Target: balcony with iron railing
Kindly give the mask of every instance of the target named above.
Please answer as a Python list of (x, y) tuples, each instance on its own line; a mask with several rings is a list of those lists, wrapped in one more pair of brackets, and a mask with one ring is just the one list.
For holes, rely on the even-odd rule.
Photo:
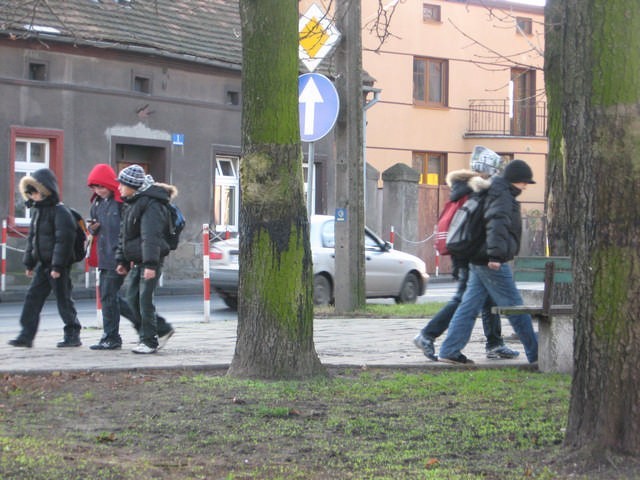
[(547, 119), (546, 102), (535, 102), (530, 100), (511, 102), (507, 99), (471, 99), (469, 103), (469, 123), (467, 135), (514, 136), (545, 137)]

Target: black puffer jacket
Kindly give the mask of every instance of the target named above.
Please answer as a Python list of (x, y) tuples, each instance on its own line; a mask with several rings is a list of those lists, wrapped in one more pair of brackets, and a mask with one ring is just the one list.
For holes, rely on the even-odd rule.
[(157, 269), (162, 263), (163, 258), (168, 254), (170, 250), (166, 239), (169, 232), (170, 215), (167, 206), (171, 198), (177, 195), (177, 190), (174, 186), (160, 183), (155, 183), (145, 189), (138, 190), (135, 195), (124, 199), (124, 208), (122, 212), (119, 241), (116, 256), (117, 263), (128, 268), (130, 262), (141, 264), (146, 268)]
[[(500, 176), (494, 176), (486, 193), (484, 204), (484, 216), (486, 232), (486, 240), (484, 245), (469, 261), (474, 264), (486, 265), (490, 261), (504, 263), (513, 259), (519, 252), (522, 230), (522, 224), (520, 203), (515, 198), (522, 192)], [(482, 190), (484, 185), (475, 184), (472, 180), (472, 187), (477, 191)]]
[[(32, 207), (32, 215), (27, 244), (23, 258), (23, 263), (27, 269), (33, 270), (39, 262), (55, 271), (60, 272), (64, 269), (70, 267), (73, 262), (73, 251), (76, 227), (74, 219), (69, 209), (59, 202), (58, 184), (54, 173), (48, 169), (41, 169), (36, 171), (30, 176), (26, 176), (21, 179), (19, 187), (28, 207)], [(41, 201), (34, 202), (24, 193), (28, 186), (33, 187), (44, 197)]]

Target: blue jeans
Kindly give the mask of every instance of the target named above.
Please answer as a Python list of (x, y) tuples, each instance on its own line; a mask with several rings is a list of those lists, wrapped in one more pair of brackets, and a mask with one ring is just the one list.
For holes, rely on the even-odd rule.
[[(453, 316), (461, 302), (468, 283), (469, 273), (469, 269), (460, 267), (458, 274), (458, 278), (457, 291), (451, 299), (441, 310), (437, 312), (421, 332), (423, 336), (434, 340), (440, 336), (448, 329)], [(482, 308), (483, 329), (487, 340), (486, 345), (487, 350), (504, 345), (504, 341), (501, 332), (501, 323), (499, 315), (491, 313), (491, 307), (495, 305), (492, 299), (489, 296)]]
[[(493, 270), (485, 265), (470, 265), (470, 276), (467, 288), (450, 324), (447, 336), (440, 349), (440, 356), (444, 358), (456, 358), (469, 341), (477, 315), (490, 295), (497, 306), (520, 305), (524, 302), (515, 284), (510, 266), (503, 263), (498, 270)], [(508, 320), (524, 346), (525, 353), (529, 362), (537, 362), (538, 354), (538, 344), (536, 335), (533, 329), (531, 316), (526, 314), (508, 316)]]
[(153, 303), (154, 292), (161, 273), (161, 267), (157, 268), (155, 277), (151, 279), (144, 279), (143, 275), (144, 269), (143, 265), (135, 264), (128, 273), (125, 280), (126, 302), (131, 308), (131, 320), (135, 326), (139, 324), (139, 334), (140, 342), (151, 348), (158, 348), (156, 309)]

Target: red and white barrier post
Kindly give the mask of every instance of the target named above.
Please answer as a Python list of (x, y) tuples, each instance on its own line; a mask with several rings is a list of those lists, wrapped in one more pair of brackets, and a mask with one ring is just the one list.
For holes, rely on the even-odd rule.
[(95, 280), (96, 302), (96, 318), (98, 322), (102, 323), (102, 308), (100, 290), (100, 285), (99, 270), (97, 267), (95, 270)]
[(85, 282), (85, 288), (89, 289), (90, 285), (90, 273), (89, 260), (87, 256), (84, 261)]
[(5, 292), (6, 286), (6, 260), (7, 238), (7, 222), (4, 218), (2, 221), (2, 234), (1, 240), (2, 238), (1, 267), (1, 277), (0, 284), (1, 291)]
[(390, 242), (393, 247), (395, 240), (395, 235), (394, 226), (391, 226), (390, 229)]
[(204, 304), (204, 314), (203, 321), (207, 324), (210, 320), (210, 267), (209, 254), (210, 250), (209, 241), (209, 225), (204, 223), (202, 228), (203, 266), (203, 282)]

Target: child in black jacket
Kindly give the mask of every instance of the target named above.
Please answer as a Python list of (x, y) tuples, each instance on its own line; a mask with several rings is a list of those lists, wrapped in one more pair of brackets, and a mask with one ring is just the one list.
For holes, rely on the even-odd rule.
[(22, 330), (16, 339), (9, 341), (10, 345), (18, 347), (31, 347), (38, 328), (41, 311), (49, 294), (53, 290), (56, 297), (58, 311), (64, 322), (64, 336), (62, 341), (58, 342), (57, 347), (76, 347), (81, 345), (80, 336), (81, 325), (77, 318), (77, 314), (72, 296), (71, 267), (73, 263), (73, 251), (76, 228), (75, 221), (69, 209), (60, 203), (57, 178), (52, 170), (44, 168), (22, 178), (19, 187), (28, 207), (31, 207), (32, 217), (23, 262), (26, 268), (26, 275), (32, 279), (25, 300), (20, 320)]

